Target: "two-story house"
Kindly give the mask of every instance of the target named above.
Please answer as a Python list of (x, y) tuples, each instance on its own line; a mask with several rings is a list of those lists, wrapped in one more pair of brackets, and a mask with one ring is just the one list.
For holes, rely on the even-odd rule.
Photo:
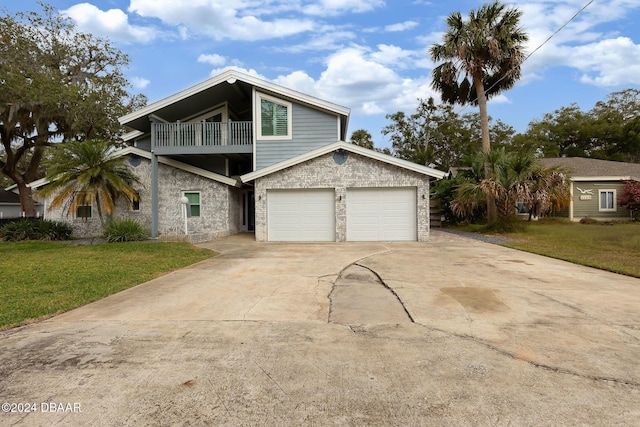
[[(446, 173), (346, 143), (349, 109), (234, 70), (228, 70), (201, 83), (120, 118), (120, 123), (132, 130), (124, 138), (129, 147), (116, 154), (128, 158), (129, 164), (141, 179), (140, 203), (135, 206), (121, 206), (115, 215), (137, 218), (150, 225), (152, 236), (167, 239), (184, 237), (188, 232), (188, 239), (201, 241), (244, 231), (254, 231), (258, 241), (426, 241), (429, 233), (429, 186), (431, 180), (442, 178)], [(84, 209), (73, 222), (86, 233), (91, 233), (90, 209)]]

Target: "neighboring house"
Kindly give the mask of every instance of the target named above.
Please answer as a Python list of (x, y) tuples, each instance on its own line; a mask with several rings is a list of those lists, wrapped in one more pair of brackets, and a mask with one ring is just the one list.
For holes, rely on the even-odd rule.
[[(5, 190), (0, 190), (0, 219), (4, 219), (19, 218), (23, 216), (20, 201), (19, 194), (16, 192), (18, 186), (14, 185)], [(44, 207), (40, 204), (36, 203), (36, 214), (39, 218), (43, 215)]]
[(630, 212), (625, 208), (619, 206), (617, 200), (620, 193), (628, 180), (640, 181), (640, 164), (619, 162), (577, 157), (569, 157), (567, 158), (549, 158), (539, 159), (540, 163), (546, 166), (560, 166), (567, 170), (571, 176), (570, 185), (571, 198), (569, 207), (556, 215), (568, 217), (571, 221), (578, 221), (585, 217), (601, 220), (622, 220), (630, 218)]
[[(429, 233), (429, 188), (431, 180), (444, 178), (445, 173), (344, 142), (351, 110), (234, 70), (228, 70), (197, 85), (120, 118), (120, 123), (132, 130), (124, 138), (129, 147), (114, 154), (127, 157), (130, 165), (140, 178), (140, 203), (133, 207), (119, 205), (115, 217), (135, 217), (149, 224), (153, 236), (165, 239), (184, 238), (185, 221), (181, 199), (188, 198), (187, 238), (192, 241), (201, 241), (245, 231), (254, 231), (258, 241), (300, 241), (427, 240)], [(76, 214), (74, 222), (85, 225), (85, 233), (95, 232), (97, 219), (90, 206)]]

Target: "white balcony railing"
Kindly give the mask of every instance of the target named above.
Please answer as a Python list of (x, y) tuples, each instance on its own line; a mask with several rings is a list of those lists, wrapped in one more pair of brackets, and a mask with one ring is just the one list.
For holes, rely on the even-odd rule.
[(195, 122), (153, 123), (152, 132), (155, 132), (155, 147), (196, 147), (200, 146), (204, 147), (225, 146), (248, 146), (252, 145), (252, 122), (237, 121), (237, 122), (218, 123), (212, 122)]

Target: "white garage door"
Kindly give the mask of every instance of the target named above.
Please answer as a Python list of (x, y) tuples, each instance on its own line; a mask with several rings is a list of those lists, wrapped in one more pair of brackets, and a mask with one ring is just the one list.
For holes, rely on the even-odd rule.
[(347, 189), (347, 241), (417, 241), (416, 188), (369, 188), (367, 189)]
[(267, 190), (267, 240), (272, 241), (335, 241), (335, 194), (333, 189), (306, 190)]

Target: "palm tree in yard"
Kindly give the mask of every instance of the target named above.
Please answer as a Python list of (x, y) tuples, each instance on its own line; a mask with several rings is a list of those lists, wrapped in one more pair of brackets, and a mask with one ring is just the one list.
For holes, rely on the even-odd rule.
[(133, 187), (139, 180), (126, 164), (124, 157), (113, 157), (114, 147), (109, 141), (94, 141), (72, 142), (62, 143), (56, 147), (49, 163), (47, 177), (50, 183), (40, 191), (40, 195), (46, 197), (53, 196), (49, 209), (62, 207), (67, 214), (76, 212), (79, 206), (96, 204), (100, 221), (104, 226), (104, 215), (112, 215), (118, 198), (123, 198), (130, 202), (138, 200), (138, 193)]
[[(464, 20), (460, 12), (453, 12), (447, 19), (448, 30), (444, 33), (442, 43), (432, 45), (429, 51), (431, 58), (436, 63), (444, 61), (432, 71), (432, 87), (441, 93), (442, 102), (478, 105), (481, 119), (482, 149), (485, 153), (491, 150), (487, 105), (488, 99), (512, 87), (521, 75), (521, 64), (525, 61), (524, 45), (529, 37), (521, 28), (519, 23), (522, 12), (515, 8), (510, 8), (496, 0), (470, 12), (468, 18)], [(488, 199), (488, 215), (490, 223), (496, 219), (495, 214), (494, 203)], [(490, 175), (489, 165), (485, 165), (485, 177)]]

